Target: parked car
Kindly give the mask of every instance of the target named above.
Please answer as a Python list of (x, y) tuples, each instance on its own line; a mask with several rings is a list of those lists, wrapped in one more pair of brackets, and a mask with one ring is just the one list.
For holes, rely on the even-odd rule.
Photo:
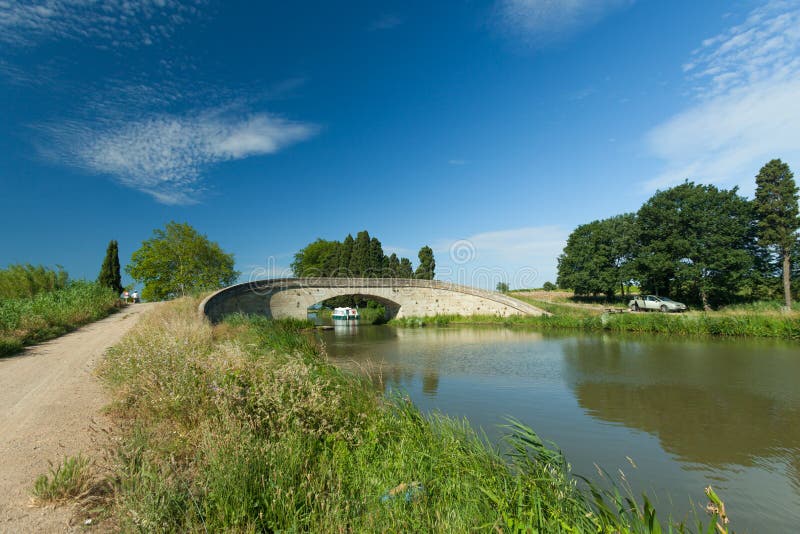
[(687, 306), (682, 303), (674, 301), (666, 297), (662, 297), (651, 295), (641, 295), (630, 300), (629, 307), (631, 311), (650, 311), (673, 312), (682, 312), (687, 310)]

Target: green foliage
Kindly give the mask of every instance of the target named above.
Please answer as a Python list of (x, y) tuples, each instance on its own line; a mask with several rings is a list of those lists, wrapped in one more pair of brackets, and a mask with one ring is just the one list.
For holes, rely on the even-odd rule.
[(43, 292), (48, 292), (65, 288), (68, 283), (68, 274), (60, 265), (53, 269), (42, 266), (34, 266), (30, 264), (9, 265), (6, 269), (0, 270), (0, 300), (9, 299), (29, 298)]
[(496, 288), (496, 290), (500, 292), (507, 293), (509, 290), (509, 284), (505, 282), (498, 282)]
[(433, 280), (435, 275), (435, 261), (433, 251), (429, 246), (423, 246), (419, 251), (418, 255), (419, 263), (413, 278), (427, 280)]
[(367, 230), (358, 233), (355, 240), (350, 234), (341, 242), (318, 239), (305, 247), (295, 254), (291, 268), (295, 277), (360, 277), (413, 278), (413, 273), (410, 261), (406, 258), (400, 259), (394, 253), (387, 257), (378, 238), (370, 236)]
[(156, 229), (152, 238), (143, 242), (141, 248), (134, 252), (131, 261), (126, 268), (126, 272), (133, 278), (144, 285), (142, 297), (148, 300), (161, 300), (185, 295), (196, 292), (212, 290), (232, 285), (241, 274), (234, 270), (234, 259), (232, 254), (225, 253), (217, 243), (211, 241), (188, 224), (173, 222), (167, 224), (164, 230)]
[(115, 291), (118, 295), (122, 293), (123, 289), (121, 281), (120, 264), (118, 250), (118, 244), (116, 240), (112, 240), (109, 244), (98, 277), (98, 283)]
[(464, 421), (435, 414), (425, 418), (405, 397), (381, 398), (367, 380), (346, 374), (325, 362), (319, 346), (297, 325), (257, 318), (233, 317), (213, 329), (197, 318), (195, 301), (178, 301), (143, 319), (123, 342), (109, 353), (101, 371), (114, 390), (116, 411), (129, 430), (120, 445), (113, 514), (122, 531), (272, 532), (276, 531), (351, 532), (459, 532), (482, 531), (527, 532), (646, 532), (655, 512), (644, 504), (618, 513), (599, 510), (594, 497), (580, 491), (562, 455), (547, 448), (532, 430), (512, 420), (508, 428), (511, 455), (504, 457)]
[(765, 246), (772, 245), (779, 247), (781, 251), (789, 251), (794, 247), (797, 239), (797, 230), (800, 225), (800, 220), (798, 216), (798, 188), (795, 183), (792, 172), (787, 164), (775, 158), (762, 167), (756, 177), (756, 188), (754, 204), (758, 223), (758, 233), (761, 244)]
[(397, 278), (406, 279), (413, 278), (413, 268), (411, 262), (408, 258), (404, 257), (400, 259), (398, 270), (397, 273)]
[(558, 289), (557, 285), (552, 283), (548, 281), (543, 284), (543, 290), (548, 291), (554, 291)]
[(634, 277), (633, 262), (637, 231), (635, 214), (625, 214), (579, 226), (569, 237), (563, 253), (558, 259), (558, 286), (573, 288), (576, 295), (595, 295), (602, 293), (612, 298), (617, 289), (623, 288)]
[(55, 467), (51, 466), (49, 473), (40, 475), (35, 481), (32, 493), (38, 504), (57, 503), (77, 497), (86, 491), (89, 487), (91, 481), (90, 460), (79, 454), (72, 457), (65, 457), (62, 463)]
[(730, 302), (751, 272), (753, 261), (749, 251), (751, 235), (750, 226), (752, 219), (751, 205), (737, 194), (737, 190), (721, 190), (709, 185), (697, 185), (688, 181), (680, 185), (657, 193), (646, 202), (638, 212), (639, 246), (637, 257), (639, 274), (643, 291), (672, 296), (692, 302), (700, 302), (707, 309), (712, 305)]
[(0, 300), (0, 357), (14, 353), (25, 345), (56, 337), (87, 323), (104, 317), (116, 308), (119, 295), (109, 288), (93, 283), (81, 281), (73, 281), (65, 288), (47, 292), (41, 292), (30, 298)]
[[(338, 269), (338, 252), (341, 244), (336, 241), (327, 241), (322, 239), (318, 239), (295, 254), (291, 267), (293, 272), (296, 277), (316, 277), (331, 276), (333, 268)], [(334, 258), (337, 261), (333, 263)]]
[(777, 158), (767, 163), (756, 176), (756, 188), (754, 204), (757, 219), (759, 244), (770, 252), (775, 248), (781, 260), (785, 303), (787, 307), (791, 307), (791, 262), (793, 250), (797, 248), (797, 230), (800, 225), (800, 217), (798, 217), (798, 188), (795, 183), (789, 166)]

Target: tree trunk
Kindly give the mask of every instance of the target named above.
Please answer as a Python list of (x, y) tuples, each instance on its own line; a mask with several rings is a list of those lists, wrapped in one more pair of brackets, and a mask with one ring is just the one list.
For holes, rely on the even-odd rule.
[(790, 257), (790, 250), (783, 250), (783, 280), (785, 303), (786, 307), (791, 310), (792, 303), (791, 294), (791, 286), (790, 276), (791, 272)]
[(710, 305), (709, 305), (705, 288), (700, 288), (700, 292), (703, 308), (705, 312), (711, 311)]

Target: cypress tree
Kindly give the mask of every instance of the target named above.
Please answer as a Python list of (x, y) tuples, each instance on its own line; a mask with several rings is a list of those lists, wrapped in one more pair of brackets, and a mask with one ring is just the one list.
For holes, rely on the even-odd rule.
[(98, 278), (98, 283), (112, 289), (119, 295), (122, 291), (120, 267), (118, 252), (118, 244), (116, 240), (111, 240), (108, 245)]
[(358, 233), (353, 246), (352, 254), (350, 260), (350, 274), (354, 277), (362, 277), (366, 275), (370, 266), (370, 237), (368, 231), (365, 230)]
[(348, 234), (344, 240), (340, 248), (338, 269), (337, 273), (337, 277), (347, 277), (352, 276), (350, 269), (350, 263), (354, 246), (354, 240), (351, 234)]
[(414, 277), (418, 279), (433, 280), (435, 273), (435, 261), (432, 249), (428, 246), (423, 246), (419, 251), (418, 256), (420, 263), (417, 269)]
[(385, 254), (384, 255), (381, 243), (376, 237), (372, 237), (370, 241), (369, 260), (369, 264), (367, 276), (374, 277), (380, 277), (383, 275)]
[(399, 277), (400, 267), (400, 261), (396, 254), (397, 253), (393, 253), (386, 259), (386, 271), (385, 276), (388, 277), (395, 278)]
[(758, 235), (761, 247), (774, 247), (782, 261), (782, 269), (785, 305), (791, 309), (791, 254), (797, 240), (797, 230), (800, 225), (800, 218), (798, 218), (798, 188), (794, 182), (793, 175), (788, 165), (779, 159), (774, 159), (763, 166), (756, 177), (756, 188), (754, 204), (758, 223)]

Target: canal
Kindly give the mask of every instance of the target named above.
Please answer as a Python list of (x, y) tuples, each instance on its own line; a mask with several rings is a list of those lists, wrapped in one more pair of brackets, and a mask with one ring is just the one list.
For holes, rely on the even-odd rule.
[(505, 418), (511, 416), (532, 427), (546, 441), (554, 442), (565, 454), (575, 473), (598, 480), (597, 464), (618, 479), (623, 476), (638, 497), (645, 490), (663, 517), (687, 518), (693, 500), (705, 520), (703, 488), (710, 484), (725, 501), (736, 532), (796, 532), (800, 521), (800, 345), (773, 341), (690, 339), (535, 332), (502, 328), (466, 327), (403, 329), (386, 326), (353, 326), (320, 332), (331, 361), (342, 367), (379, 376), (385, 389), (405, 391), (423, 412), (437, 410), (455, 417), (464, 417), (494, 440), (500, 439)]

